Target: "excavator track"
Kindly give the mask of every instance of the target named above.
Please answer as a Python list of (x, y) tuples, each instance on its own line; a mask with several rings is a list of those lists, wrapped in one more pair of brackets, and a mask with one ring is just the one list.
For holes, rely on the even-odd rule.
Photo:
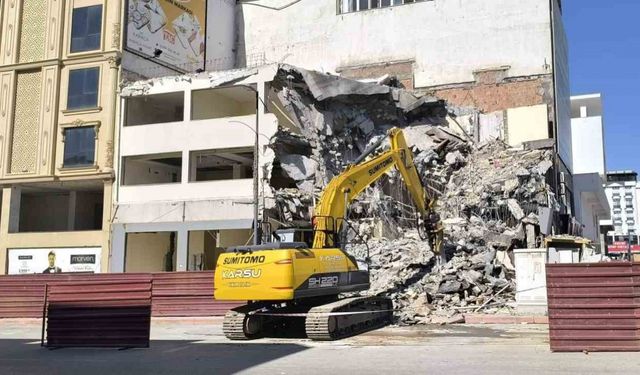
[(339, 300), (335, 302), (323, 305), (317, 306), (309, 310), (306, 320), (305, 325), (307, 337), (313, 340), (320, 341), (327, 341), (340, 339), (360, 334), (375, 329), (380, 328), (391, 323), (393, 315), (393, 304), (390, 299), (382, 297), (353, 297)]
[(248, 304), (229, 311), (226, 314), (223, 321), (223, 332), (226, 337), (231, 340), (250, 340), (262, 337), (264, 331), (263, 327), (264, 323), (264, 319), (260, 316), (250, 315), (253, 309)]
[[(223, 333), (229, 340), (251, 340), (273, 335), (281, 337), (294, 337), (300, 334), (305, 335), (312, 340), (321, 341), (337, 340), (379, 328), (391, 323), (393, 312), (393, 305), (390, 299), (381, 297), (355, 297), (333, 301), (328, 304), (326, 300), (316, 300), (315, 303), (323, 303), (318, 305), (294, 306), (276, 308), (265, 305), (244, 305), (227, 312), (223, 321)], [(293, 324), (295, 319), (304, 319), (304, 326)]]

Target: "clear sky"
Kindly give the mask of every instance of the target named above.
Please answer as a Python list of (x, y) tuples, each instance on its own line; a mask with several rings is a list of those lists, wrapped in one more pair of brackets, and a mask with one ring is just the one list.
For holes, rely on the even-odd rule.
[(603, 100), (607, 169), (612, 170), (632, 169), (640, 173), (640, 0), (563, 0), (563, 17), (569, 44), (570, 74), (572, 95), (601, 92), (603, 96)]

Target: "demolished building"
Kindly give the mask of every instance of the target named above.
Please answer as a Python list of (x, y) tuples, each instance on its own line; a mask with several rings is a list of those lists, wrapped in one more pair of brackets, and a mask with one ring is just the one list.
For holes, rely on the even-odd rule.
[[(347, 217), (353, 224), (346, 247), (362, 266), (371, 269), (371, 293), (390, 296), (396, 304), (398, 321), (404, 324), (453, 321), (459, 313), (471, 311), (494, 311), (512, 306), (515, 290), (511, 253), (514, 248), (535, 247), (550, 229), (539, 224), (559, 211), (559, 204), (548, 183), (554, 153), (548, 148), (532, 145), (511, 148), (498, 139), (477, 143), (473, 128), (464, 126), (457, 118), (457, 113), (474, 109), (449, 107), (445, 101), (431, 96), (417, 96), (394, 85), (393, 79), (382, 83), (361, 82), (281, 64), (255, 69), (164, 78), (127, 84), (122, 90), (132, 117), (136, 113), (135, 100), (184, 91), (184, 117), (173, 124), (148, 124), (146, 130), (122, 123), (120, 142), (131, 150), (123, 150), (121, 163), (139, 163), (159, 169), (163, 162), (168, 169), (180, 167), (179, 188), (149, 184), (135, 187), (137, 176), (127, 176), (127, 165), (119, 176), (121, 197), (114, 221), (114, 233), (123, 238), (142, 228), (145, 232), (176, 231), (178, 238), (172, 254), (177, 269), (210, 269), (215, 263), (204, 249), (199, 259), (191, 259), (196, 252), (189, 234), (196, 229), (213, 238), (213, 248), (244, 244), (250, 240), (251, 214), (250, 176), (258, 172), (261, 220), (271, 223), (271, 229), (310, 225), (316, 200), (326, 184), (394, 126), (403, 129), (429, 197), (435, 200), (444, 224), (444, 252), (440, 258), (416, 234), (416, 213), (400, 178), (394, 171), (368, 188), (351, 206)], [(152, 138), (160, 127), (179, 138), (178, 130), (198, 137), (184, 144), (179, 162), (168, 157), (145, 159), (133, 154), (134, 136)], [(249, 166), (252, 141), (251, 90), (237, 91), (252, 84), (263, 104), (259, 110), (259, 170), (243, 173)], [(194, 106), (206, 99), (226, 102), (227, 113), (209, 113), (204, 123)], [(204, 154), (217, 155), (217, 163), (200, 170), (196, 153), (205, 146), (213, 148)], [(227, 136), (240, 130), (233, 122), (243, 122), (242, 145)], [(153, 212), (153, 223), (140, 223), (140, 212)], [(169, 152), (150, 141), (149, 145), (161, 156)], [(130, 252), (126, 239), (114, 254)], [(212, 177), (206, 181), (198, 181), (198, 175)], [(207, 97), (197, 97), (209, 89)], [(174, 111), (164, 101), (165, 110)], [(216, 129), (203, 130), (209, 124)]]
[[(515, 291), (512, 253), (513, 248), (538, 247), (546, 231), (540, 227), (540, 214), (559, 211), (559, 205), (548, 183), (553, 154), (550, 149), (513, 149), (497, 139), (483, 144), (474, 143), (472, 129), (465, 129), (455, 120), (455, 110), (447, 107), (445, 102), (429, 96), (417, 97), (401, 89), (382, 85), (367, 84), (285, 66), (281, 68), (272, 85), (279, 109), (290, 119), (289, 126), (281, 127), (273, 142), (275, 157), (272, 167), (271, 180), (276, 206), (270, 213), (280, 222), (309, 221), (313, 202), (326, 183), (392, 127), (403, 127), (408, 143), (415, 153), (415, 163), (430, 197), (438, 202), (436, 206), (444, 222), (444, 261), (433, 253), (428, 244), (418, 238), (415, 226), (415, 211), (400, 179), (393, 172), (381, 182), (373, 184), (351, 208), (349, 218), (356, 223), (357, 233), (349, 250), (361, 264), (370, 267), (372, 280), (371, 294), (390, 296), (395, 302), (400, 323), (452, 322), (459, 313), (513, 307)], [(356, 237), (368, 244), (357, 244)]]

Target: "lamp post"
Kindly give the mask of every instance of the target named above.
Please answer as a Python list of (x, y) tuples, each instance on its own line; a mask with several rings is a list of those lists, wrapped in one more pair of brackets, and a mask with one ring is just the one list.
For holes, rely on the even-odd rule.
[[(260, 103), (266, 106), (260, 97), (257, 89), (249, 85), (235, 85), (237, 86), (247, 88), (255, 93), (256, 110), (255, 121), (255, 129), (252, 129), (255, 135), (254, 144), (253, 173), (253, 199), (254, 203), (253, 222), (254, 232), (253, 245), (259, 245), (261, 241), (260, 240), (259, 215), (259, 133), (259, 115)], [(232, 122), (239, 123), (251, 128), (241, 121), (229, 121)]]

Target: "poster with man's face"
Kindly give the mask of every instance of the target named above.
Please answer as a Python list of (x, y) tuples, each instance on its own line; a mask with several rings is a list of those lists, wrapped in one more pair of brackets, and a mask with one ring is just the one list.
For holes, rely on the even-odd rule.
[(27, 249), (9, 249), (8, 264), (8, 274), (43, 274), (66, 273), (81, 272), (100, 273), (101, 247), (88, 247), (86, 248), (49, 248)]

